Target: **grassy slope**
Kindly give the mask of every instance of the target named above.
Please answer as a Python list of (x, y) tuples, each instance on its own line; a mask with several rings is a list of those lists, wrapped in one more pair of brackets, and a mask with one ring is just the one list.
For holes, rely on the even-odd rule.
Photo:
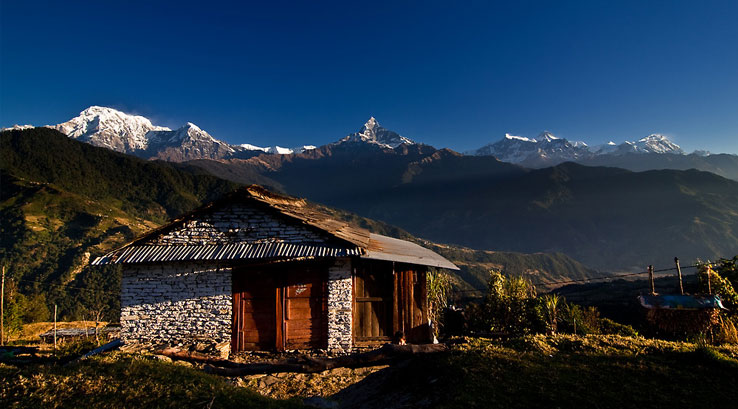
[[(509, 342), (507, 346), (475, 339), (471, 343), (457, 346), (451, 353), (416, 360), (406, 366), (374, 375), (335, 396), (350, 407), (371, 402), (372, 407), (400, 407), (397, 402), (416, 402), (417, 406), (444, 408), (517, 408), (550, 407), (570, 408), (595, 407), (599, 408), (734, 407), (738, 397), (734, 382), (738, 375), (738, 348), (701, 348), (691, 344), (611, 336), (577, 337), (564, 335), (551, 337), (538, 336)], [(374, 395), (364, 396), (365, 391), (374, 391)]]
[[(570, 408), (643, 408), (686, 407), (733, 408), (738, 399), (735, 381), (738, 377), (738, 350), (735, 346), (707, 347), (694, 344), (615, 336), (534, 336), (502, 342), (471, 338), (464, 343), (454, 345), (450, 352), (426, 356), (377, 371), (329, 398), (348, 408), (516, 408), (547, 407)], [(204, 407), (213, 402), (212, 407), (282, 407), (299, 406), (296, 401), (274, 401), (259, 396), (249, 389), (233, 387), (222, 379), (204, 374), (198, 370), (153, 360), (149, 357), (114, 353), (69, 366), (27, 366), (21, 369), (7, 365), (0, 365), (0, 399), (16, 407)], [(310, 375), (314, 390), (307, 389), (295, 395), (301, 397), (314, 394), (325, 384), (336, 383), (330, 371), (322, 375)], [(289, 383), (291, 378), (285, 377), (283, 381)]]
[(2, 382), (0, 389), (0, 400), (10, 407), (29, 408), (181, 408), (189, 407), (238, 408), (279, 408), (302, 407), (297, 401), (278, 401), (263, 397), (252, 391), (228, 384), (224, 379), (205, 374), (199, 370), (168, 363), (158, 362), (146, 357), (112, 354), (68, 366), (27, 366), (19, 370), (12, 366), (0, 364), (0, 378)]

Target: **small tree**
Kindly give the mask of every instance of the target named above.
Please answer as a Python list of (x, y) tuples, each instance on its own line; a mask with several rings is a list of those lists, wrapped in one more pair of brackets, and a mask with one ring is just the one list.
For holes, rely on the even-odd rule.
[(485, 330), (506, 335), (523, 335), (533, 332), (535, 328), (536, 289), (529, 280), (522, 277), (507, 277), (496, 271), (491, 271), (487, 294), (481, 307), (481, 320)]
[(555, 293), (551, 293), (539, 298), (541, 299), (540, 304), (542, 308), (542, 316), (547, 334), (553, 334), (557, 332), (558, 324), (558, 320), (559, 306), (561, 302), (561, 297)]
[(710, 292), (719, 296), (723, 304), (729, 311), (716, 311), (713, 318), (703, 332), (709, 332), (714, 342), (738, 343), (738, 331), (735, 326), (738, 322), (738, 314), (736, 310), (738, 306), (738, 293), (735, 289), (738, 284), (738, 255), (730, 259), (721, 259), (718, 263), (711, 265), (702, 262), (698, 268), (700, 291), (705, 293)]
[(735, 267), (735, 263), (725, 259), (725, 262), (714, 269), (708, 264), (701, 264), (698, 268), (698, 274), (700, 290), (705, 293), (709, 291), (714, 294), (719, 295), (726, 308), (733, 310), (738, 304), (738, 294), (734, 288), (733, 283), (727, 277), (736, 273)]
[(427, 280), (428, 301), (429, 305), (428, 312), (433, 328), (433, 335), (438, 337), (440, 328), (442, 325), (442, 314), (444, 309), (448, 307), (448, 303), (451, 289), (451, 282), (448, 274), (438, 270), (428, 271)]

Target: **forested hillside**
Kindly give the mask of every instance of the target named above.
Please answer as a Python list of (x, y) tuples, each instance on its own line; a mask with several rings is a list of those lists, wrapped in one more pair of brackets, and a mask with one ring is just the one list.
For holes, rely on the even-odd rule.
[(103, 308), (109, 315), (116, 313), (119, 274), (111, 267), (87, 268), (89, 260), (176, 216), (235, 188), (236, 184), (205, 174), (200, 169), (161, 162), (149, 162), (71, 140), (57, 131), (44, 128), (4, 132), (0, 136), (0, 177), (2, 196), (0, 202), (0, 235), (2, 239), (0, 259), (8, 271), (9, 283), (36, 301), (59, 304), (62, 317), (81, 317), (84, 311)]

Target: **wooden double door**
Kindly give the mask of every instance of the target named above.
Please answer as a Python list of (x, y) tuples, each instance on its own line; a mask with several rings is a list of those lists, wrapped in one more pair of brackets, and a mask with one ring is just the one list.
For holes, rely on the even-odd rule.
[(422, 266), (382, 261), (367, 260), (357, 264), (353, 280), (354, 292), (353, 331), (354, 339), (357, 345), (382, 343), (390, 340), (397, 331), (403, 331), (409, 343), (427, 343), (432, 339), (428, 325), (427, 276), (426, 268)]
[(259, 350), (313, 349), (327, 348), (327, 266), (315, 263), (303, 264), (296, 263), (295, 265), (280, 265), (234, 269), (233, 274), (233, 320), (232, 351)]

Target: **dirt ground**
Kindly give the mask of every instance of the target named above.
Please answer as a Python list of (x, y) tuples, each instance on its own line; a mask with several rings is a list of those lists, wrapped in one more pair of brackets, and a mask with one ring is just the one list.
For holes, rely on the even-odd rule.
[(281, 399), (296, 397), (304, 398), (314, 396), (328, 398), (346, 388), (363, 380), (369, 375), (388, 368), (387, 365), (353, 369), (349, 368), (338, 368), (312, 374), (300, 373), (280, 373), (268, 375), (251, 375), (233, 379), (237, 385), (249, 388), (265, 396)]

